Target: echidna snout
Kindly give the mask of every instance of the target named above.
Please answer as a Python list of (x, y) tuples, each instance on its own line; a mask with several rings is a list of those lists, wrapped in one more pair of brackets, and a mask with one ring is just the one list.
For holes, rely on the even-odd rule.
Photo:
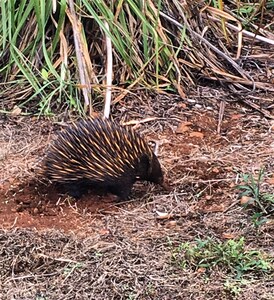
[(152, 161), (151, 159), (149, 170), (148, 168), (147, 178), (146, 180), (154, 183), (162, 185), (164, 181), (164, 179), (161, 167), (158, 159), (154, 153), (153, 154)]
[(47, 154), (44, 164), (45, 166), (45, 174), (47, 178), (62, 185), (67, 193), (77, 198), (79, 198), (91, 188), (101, 190), (115, 194), (121, 199), (126, 199), (129, 195), (133, 185), (136, 180), (144, 180), (163, 185), (163, 175), (160, 164), (157, 157), (143, 139), (133, 129), (124, 127), (107, 119), (96, 118), (92, 119), (82, 120), (70, 126), (60, 133)]

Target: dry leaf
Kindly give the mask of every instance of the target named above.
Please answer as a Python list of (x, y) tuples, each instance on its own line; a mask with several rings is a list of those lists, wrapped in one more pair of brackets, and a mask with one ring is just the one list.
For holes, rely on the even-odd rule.
[(267, 183), (274, 185), (274, 176), (272, 177), (268, 179), (267, 178)]
[(172, 215), (168, 213), (156, 211), (157, 217), (157, 219), (168, 219), (172, 217)]
[(174, 221), (169, 221), (167, 224), (168, 227), (175, 227), (177, 224), (177, 222), (173, 220)]
[(184, 91), (180, 85), (176, 85), (177, 89), (178, 92), (182, 99), (183, 97), (183, 99), (186, 98), (186, 95)]
[(234, 114), (230, 116), (230, 119), (235, 120), (241, 119), (240, 118), (244, 115), (240, 114)]
[(106, 229), (101, 229), (100, 231), (99, 229), (99, 234), (102, 235), (109, 235), (110, 233), (110, 231)]
[(22, 110), (22, 109), (15, 105), (12, 111), (11, 112), (12, 117), (13, 116), (17, 116), (21, 114)]
[(223, 212), (225, 208), (224, 205), (219, 205), (213, 204), (213, 205), (205, 207), (203, 210), (206, 212)]
[(237, 237), (238, 236), (234, 233), (223, 233), (222, 236), (223, 238), (228, 239), (233, 239)]
[(206, 268), (201, 267), (197, 269), (197, 272), (200, 273), (205, 273), (206, 272)]
[(176, 132), (177, 134), (184, 133), (184, 132), (189, 131), (190, 128), (188, 127), (193, 124), (190, 122), (181, 122), (178, 126), (176, 130)]
[(192, 132), (188, 135), (191, 137), (203, 138), (204, 136), (205, 135), (201, 132)]
[(100, 113), (94, 111), (91, 113), (91, 117), (92, 117), (96, 118), (100, 116)]
[(86, 84), (76, 84), (76, 87), (80, 89), (83, 89), (88, 88), (88, 85)]
[(248, 203), (252, 198), (248, 196), (242, 196), (241, 200), (240, 201), (241, 204), (243, 205)]
[(215, 166), (212, 170), (212, 172), (217, 173), (219, 173), (219, 169), (216, 167)]
[(187, 105), (185, 103), (181, 102), (179, 104), (178, 102), (178, 107), (182, 109), (186, 109), (187, 107)]

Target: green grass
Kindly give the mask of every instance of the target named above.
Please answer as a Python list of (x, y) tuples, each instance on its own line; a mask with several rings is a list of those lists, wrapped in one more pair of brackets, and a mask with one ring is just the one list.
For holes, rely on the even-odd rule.
[(233, 275), (237, 279), (241, 278), (245, 275), (259, 275), (263, 273), (273, 272), (273, 259), (260, 251), (256, 250), (250, 250), (246, 249), (244, 238), (240, 238), (239, 240), (229, 240), (224, 242), (218, 241), (209, 238), (204, 240), (199, 239), (192, 243), (186, 242), (181, 244), (173, 250), (173, 262), (177, 265), (184, 269), (190, 268), (196, 270), (203, 268), (210, 272), (217, 267), (227, 271), (226, 272)]
[(229, 294), (232, 296), (236, 296), (240, 295), (242, 291), (242, 287), (246, 286), (250, 284), (250, 282), (249, 280), (241, 279), (232, 279), (228, 278), (224, 283), (224, 290)]
[[(0, 75), (5, 76), (5, 82), (20, 80), (21, 84), (32, 87), (33, 96), (18, 104), (23, 111), (35, 100), (38, 102), (37, 113), (51, 115), (53, 111), (64, 105), (83, 114), (83, 102), (77, 69), (76, 56), (73, 50), (73, 37), (71, 29), (71, 24), (66, 17), (67, 3), (63, 0), (59, 2), (57, 12), (52, 15), (52, 1), (20, 1), (1, 1), (1, 13), (0, 44), (1, 54), (9, 53), (4, 64), (0, 64)], [(94, 78), (90, 75), (92, 85), (92, 97), (96, 99), (100, 98), (105, 89), (102, 74), (106, 65), (98, 65), (98, 62), (92, 60), (93, 56), (100, 56), (103, 61), (106, 54), (104, 48), (104, 40), (106, 33), (111, 38), (116, 66), (119, 68), (115, 80), (119, 82), (119, 72), (128, 74), (126, 81), (129, 85), (138, 78), (138, 84), (157, 90), (164, 84), (172, 85), (172, 81), (168, 77), (175, 78), (176, 69), (170, 58), (175, 56), (175, 48), (159, 22), (159, 9), (162, 5), (161, 0), (149, 5), (145, 2), (133, 0), (113, 2), (105, 1), (87, 1), (75, 1), (75, 10), (79, 21), (82, 25), (82, 39), (83, 47), (90, 48), (91, 66), (93, 73), (96, 67), (100, 67)], [(108, 22), (110, 29), (107, 31), (104, 20)], [(138, 42), (142, 39), (143, 45)], [(88, 31), (92, 30), (92, 36)], [(168, 70), (168, 74), (163, 73)]]
[[(211, 34), (218, 33), (215, 39), (211, 38), (214, 47), (221, 49), (227, 46), (227, 54), (233, 48), (230, 44), (234, 39), (234, 34), (225, 30), (226, 22), (207, 23), (206, 1), (198, 4), (189, 2), (184, 6), (179, 0), (157, 0), (148, 2), (137, 0), (102, 1), (74, 0), (74, 8), (78, 26), (72, 25), (70, 8), (66, 0), (57, 1), (57, 10), (53, 12), (52, 1), (38, 0), (12, 0), (0, 2), (0, 72), (1, 84), (9, 84), (16, 81), (27, 90), (32, 90), (31, 95), (27, 94), (25, 99), (21, 94), (19, 100), (16, 94), (10, 96), (6, 90), (2, 90), (5, 99), (11, 97), (11, 104), (15, 101), (24, 114), (34, 111), (38, 114), (50, 115), (57, 111), (67, 109), (78, 114), (87, 114), (87, 104), (83, 98), (83, 91), (86, 87), (79, 75), (81, 69), (76, 51), (73, 28), (79, 26), (78, 35), (81, 47), (82, 63), (86, 77), (90, 80), (88, 84), (90, 105), (101, 104), (106, 88), (105, 84), (106, 60), (105, 38), (107, 34), (112, 41), (114, 89), (114, 97), (122, 94), (126, 88), (139, 88), (161, 92), (175, 92), (184, 97), (188, 88), (194, 85), (198, 78), (217, 78), (218, 70), (225, 79), (227, 74), (238, 76), (239, 72), (233, 73), (228, 63), (220, 60), (218, 55), (207, 48), (206, 44), (198, 42), (194, 38), (193, 31), (200, 35), (204, 28), (209, 27)], [(230, 11), (243, 17), (247, 22), (260, 19), (262, 8), (259, 4), (232, 2)], [(225, 4), (223, 0), (216, 0), (207, 4), (222, 10)], [(269, 17), (273, 2), (268, 0), (263, 17)], [(224, 34), (233, 34), (228, 38), (219, 36), (220, 25)], [(109, 26), (109, 31), (105, 25), (106, 21)], [(193, 15), (191, 11), (198, 11)]]
[(243, 206), (250, 209), (254, 212), (252, 216), (252, 220), (256, 228), (267, 221), (266, 215), (271, 214), (274, 210), (274, 193), (268, 193), (262, 190), (262, 187), (264, 183), (265, 172), (263, 168), (259, 171), (257, 178), (252, 174), (244, 174), (240, 175), (242, 184), (236, 186), (236, 189), (240, 191), (239, 198), (247, 197), (248, 201), (244, 202)]

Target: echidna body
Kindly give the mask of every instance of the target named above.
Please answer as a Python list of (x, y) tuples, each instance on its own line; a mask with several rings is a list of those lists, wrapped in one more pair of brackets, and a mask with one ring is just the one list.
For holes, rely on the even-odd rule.
[(140, 135), (132, 129), (121, 126), (114, 122), (107, 119), (96, 118), (79, 121), (60, 133), (47, 154), (45, 161), (45, 175), (52, 181), (63, 184), (69, 194), (77, 198), (81, 197), (89, 188), (106, 190), (106, 191), (116, 195), (121, 199), (126, 199), (129, 195), (133, 185), (136, 180), (145, 180), (163, 185), (163, 176), (160, 164), (156, 156)]

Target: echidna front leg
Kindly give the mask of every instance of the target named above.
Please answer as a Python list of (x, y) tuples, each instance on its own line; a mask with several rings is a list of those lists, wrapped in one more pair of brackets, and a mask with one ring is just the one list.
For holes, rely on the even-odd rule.
[(79, 199), (85, 194), (88, 192), (88, 186), (86, 182), (84, 181), (74, 181), (76, 182), (71, 181), (73, 182), (63, 184), (63, 186), (65, 190), (66, 193), (72, 197), (76, 198), (74, 199)]
[(133, 186), (134, 180), (131, 178), (127, 178), (127, 179), (119, 181), (114, 184), (109, 186), (108, 188), (109, 192), (119, 197), (119, 200), (127, 200), (129, 196)]

